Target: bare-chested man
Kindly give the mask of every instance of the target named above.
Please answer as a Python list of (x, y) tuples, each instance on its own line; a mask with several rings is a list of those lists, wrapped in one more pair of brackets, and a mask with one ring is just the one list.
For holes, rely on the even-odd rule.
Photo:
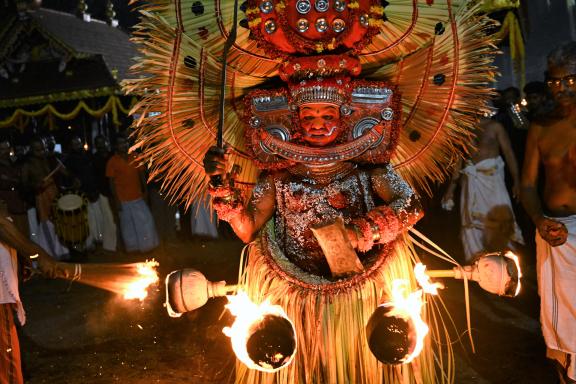
[[(541, 318), (543, 334), (548, 348), (548, 356), (559, 363), (563, 382), (576, 382), (576, 298), (574, 290), (576, 286), (576, 41), (557, 48), (548, 56), (548, 83), (557, 105), (556, 109), (546, 121), (532, 124), (528, 135), (524, 165), (522, 175), (522, 203), (535, 224), (538, 232), (536, 236), (539, 292), (541, 297)], [(538, 193), (537, 184), (541, 165), (543, 170), (544, 186), (541, 198)]]
[(517, 163), (508, 137), (502, 125), (494, 120), (485, 118), (480, 121), (477, 133), (476, 151), (464, 165), (462, 160), (455, 166), (451, 182), (443, 198), (443, 206), (449, 210), (453, 204), (453, 196), (457, 181), (462, 175), (460, 204), (461, 218), (461, 237), (465, 253), (466, 261), (471, 261), (478, 253), (485, 252), (499, 251), (507, 248), (514, 248), (515, 243), (523, 243), (522, 235), (514, 217), (511, 202), (505, 183), (504, 162), (500, 155), (504, 156), (513, 181), (513, 195), (516, 199), (519, 194), (519, 175)]
[(56, 235), (54, 226), (50, 219), (50, 215), (53, 203), (59, 192), (53, 177), (56, 172), (60, 172), (60, 167), (51, 169), (46, 159), (46, 148), (42, 139), (38, 138), (32, 138), (30, 145), (30, 155), (22, 169), (22, 174), (23, 184), (28, 191), (33, 191), (35, 198), (35, 210), (28, 215), (31, 238), (52, 256), (58, 259), (63, 259), (67, 257), (68, 251), (60, 242)]

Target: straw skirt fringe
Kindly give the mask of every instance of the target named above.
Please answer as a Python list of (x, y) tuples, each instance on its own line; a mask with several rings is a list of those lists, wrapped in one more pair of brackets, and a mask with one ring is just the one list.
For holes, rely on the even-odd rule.
[(270, 256), (280, 250), (270, 247), (264, 234), (249, 248), (249, 259), (243, 271), (241, 286), (256, 303), (269, 299), (271, 303), (281, 305), (295, 325), (298, 343), (296, 356), (291, 365), (273, 374), (250, 370), (240, 362), (236, 365), (236, 383), (249, 384), (294, 384), (298, 383), (319, 384), (353, 383), (358, 384), (393, 383), (436, 383), (435, 372), (434, 355), (431, 348), (430, 337), (427, 337), (423, 353), (410, 364), (391, 366), (379, 363), (372, 354), (366, 342), (365, 326), (372, 312), (389, 297), (394, 279), (408, 279), (416, 290), (413, 277), (412, 249), (406, 243), (407, 239), (398, 241), (378, 267), (360, 277), (351, 278), (347, 283), (300, 284), (289, 278), (276, 267), (283, 263), (281, 255)]

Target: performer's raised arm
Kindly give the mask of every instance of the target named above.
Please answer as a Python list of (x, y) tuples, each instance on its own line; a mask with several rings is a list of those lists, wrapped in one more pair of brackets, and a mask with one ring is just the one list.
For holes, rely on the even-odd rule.
[[(228, 221), (231, 226), (238, 237), (245, 243), (252, 241), (260, 229), (273, 215), (275, 208), (275, 189), (273, 178), (269, 175), (263, 173), (254, 189), (248, 204), (244, 205), (240, 196), (234, 196), (236, 192), (229, 186), (223, 186), (211, 189), (211, 194), (213, 198), (213, 206), (217, 213), (220, 220)], [(210, 176), (224, 175), (227, 168), (227, 153), (222, 154), (220, 150), (216, 147), (211, 147), (204, 157), (204, 165), (206, 174)]]

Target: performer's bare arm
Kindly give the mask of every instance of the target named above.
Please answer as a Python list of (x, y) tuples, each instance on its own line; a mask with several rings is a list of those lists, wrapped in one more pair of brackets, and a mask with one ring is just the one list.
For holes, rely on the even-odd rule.
[(493, 125), (496, 132), (497, 139), (499, 144), (500, 150), (504, 157), (507, 166), (513, 181), (512, 194), (515, 199), (518, 199), (520, 196), (520, 179), (519, 174), (518, 163), (515, 156), (508, 136), (502, 125), (499, 123)]
[(450, 182), (444, 195), (442, 199), (442, 203), (445, 204), (450, 200), (453, 200), (454, 196), (454, 193), (456, 189), (457, 183), (460, 177), (460, 172), (462, 168), (463, 164), (463, 158), (458, 158), (452, 169), (451, 175)]
[(524, 207), (534, 223), (543, 239), (553, 246), (563, 245), (567, 238), (567, 233), (566, 228), (563, 223), (544, 217), (543, 209), (537, 189), (541, 158), (538, 144), (541, 133), (544, 128), (537, 124), (532, 124), (527, 138), (524, 165), (522, 170), (521, 193), (521, 199)]
[(273, 178), (268, 175), (263, 178), (255, 187), (249, 202), (245, 208), (239, 212), (239, 214), (232, 218), (229, 222), (234, 231), (241, 240), (246, 243), (252, 241), (258, 232), (273, 215), (275, 208), (275, 188)]

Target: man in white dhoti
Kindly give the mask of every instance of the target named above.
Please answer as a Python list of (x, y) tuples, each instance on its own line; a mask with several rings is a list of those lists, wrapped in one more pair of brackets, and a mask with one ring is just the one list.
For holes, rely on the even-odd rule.
[(110, 187), (115, 198), (115, 204), (120, 220), (120, 226), (126, 252), (140, 251), (147, 252), (159, 246), (159, 241), (153, 217), (145, 201), (146, 185), (141, 171), (135, 164), (134, 157), (128, 153), (128, 142), (124, 137), (118, 137), (116, 144), (116, 154), (110, 158), (107, 164), (106, 173), (110, 180)]
[(507, 135), (501, 124), (493, 120), (485, 118), (480, 123), (477, 139), (477, 151), (465, 164), (461, 161), (456, 165), (451, 182), (443, 198), (443, 206), (447, 209), (453, 206), (453, 196), (457, 181), (461, 178), (461, 196), (460, 203), (461, 225), (461, 235), (466, 261), (471, 261), (478, 253), (500, 251), (507, 248), (515, 249), (516, 245), (524, 243), (522, 235), (515, 219), (509, 194), (506, 187), (504, 170), (505, 164), (500, 154), (503, 155), (513, 180), (513, 194), (515, 198), (518, 194), (519, 186), (519, 176), (518, 167)]
[(192, 235), (201, 237), (202, 238), (210, 238), (214, 239), (218, 238), (217, 219), (216, 215), (207, 208), (207, 204), (200, 202), (196, 202), (191, 205), (191, 231)]
[[(576, 126), (574, 122), (576, 118), (576, 42), (571, 42), (552, 51), (548, 57), (548, 84), (557, 103), (557, 107), (548, 118), (531, 125), (526, 146), (526, 155), (522, 175), (522, 203), (536, 226), (537, 260), (539, 293), (541, 297), (541, 325), (547, 348), (547, 356), (556, 362), (562, 383), (576, 383), (576, 296), (573, 291), (576, 286)], [(542, 165), (544, 173), (544, 185), (542, 199), (538, 193), (539, 170)]]

